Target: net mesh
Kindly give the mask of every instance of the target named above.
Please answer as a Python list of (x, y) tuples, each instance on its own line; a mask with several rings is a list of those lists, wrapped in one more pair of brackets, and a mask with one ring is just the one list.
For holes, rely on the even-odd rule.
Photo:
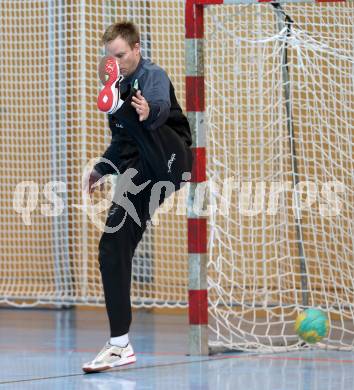
[[(3, 1), (0, 8), (1, 21), (0, 34), (1, 59), (0, 124), (2, 139), (0, 146), (0, 168), (3, 179), (0, 201), (1, 208), (0, 303), (28, 306), (43, 303), (63, 305), (78, 304), (103, 305), (103, 295), (97, 257), (98, 242), (101, 234), (99, 227), (86, 213), (87, 199), (83, 199), (81, 182), (84, 168), (90, 159), (101, 156), (110, 141), (110, 133), (105, 116), (97, 110), (96, 100), (100, 86), (97, 71), (99, 59), (105, 53), (99, 41), (106, 27), (115, 21), (130, 19), (140, 27), (144, 56), (149, 57), (167, 71), (174, 84), (178, 100), (184, 107), (184, 1), (119, 1), (77, 0), (69, 2), (56, 0), (48, 1)], [(132, 301), (135, 306), (187, 306), (187, 255), (186, 216), (173, 216), (172, 212), (159, 217), (159, 224), (148, 229), (136, 252), (133, 263)], [(52, 215), (54, 197), (50, 201), (51, 191), (60, 198), (56, 206), (63, 205), (57, 216)], [(97, 204), (109, 196), (108, 190), (102, 195), (96, 193), (93, 203)], [(96, 218), (99, 222), (104, 222), (107, 211), (103, 210)]]
[(211, 198), (217, 208), (211, 213), (208, 276), (212, 345), (232, 348), (273, 350), (279, 348), (296, 348), (300, 345), (293, 328), (295, 316), (305, 307), (321, 307), (329, 314), (331, 323), (327, 346), (352, 346), (354, 337), (353, 316), (354, 285), (353, 280), (353, 164), (354, 32), (354, 4), (349, 2), (344, 4), (305, 4), (284, 5), (283, 10), (294, 21), (289, 31), (282, 15), (269, 6), (250, 5), (210, 6), (205, 9), (206, 31), (205, 50), (207, 94), (208, 142), (208, 175)]

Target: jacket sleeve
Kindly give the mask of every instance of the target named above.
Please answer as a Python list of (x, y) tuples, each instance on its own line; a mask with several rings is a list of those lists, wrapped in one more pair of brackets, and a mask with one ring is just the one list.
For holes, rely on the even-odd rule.
[[(119, 156), (118, 139), (119, 135), (114, 135), (114, 125), (112, 121), (111, 117), (109, 117), (109, 126), (113, 133), (111, 143), (103, 154), (100, 160), (94, 167), (95, 170), (103, 176), (109, 174), (114, 174), (118, 173), (119, 166), (120, 160)], [(110, 160), (111, 164), (106, 161), (106, 160)]]
[(149, 130), (154, 130), (164, 124), (167, 120), (169, 116), (171, 104), (170, 97), (170, 81), (165, 71), (161, 69), (157, 69), (152, 71), (146, 72), (146, 74), (141, 87), (142, 94), (149, 104), (150, 110), (148, 118), (143, 122), (143, 126)]

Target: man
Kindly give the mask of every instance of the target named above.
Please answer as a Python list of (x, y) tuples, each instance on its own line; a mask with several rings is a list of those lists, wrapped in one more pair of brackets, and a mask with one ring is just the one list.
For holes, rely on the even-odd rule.
[[(191, 138), (190, 127), (176, 99), (173, 86), (165, 71), (147, 59), (141, 58), (139, 33), (134, 23), (122, 22), (110, 26), (105, 32), (102, 39), (108, 55), (103, 65), (105, 77), (101, 77), (106, 85), (98, 98), (98, 107), (108, 113), (109, 126), (112, 132), (112, 142), (90, 175), (88, 184), (90, 195), (94, 191), (95, 185), (104, 175), (119, 172), (125, 179), (123, 185), (119, 178), (115, 196), (106, 221), (107, 230), (103, 233), (99, 245), (99, 261), (111, 334), (110, 340), (92, 362), (83, 365), (84, 372), (96, 372), (135, 362), (136, 358), (128, 337), (131, 318), (130, 285), (133, 254), (154, 211), (173, 190), (178, 190), (183, 180), (187, 180), (192, 167)], [(151, 202), (153, 185), (161, 181), (171, 183), (155, 202)], [(133, 208), (132, 213), (128, 212), (127, 201)], [(127, 182), (130, 190), (126, 191)], [(124, 77), (122, 81), (120, 75)]]

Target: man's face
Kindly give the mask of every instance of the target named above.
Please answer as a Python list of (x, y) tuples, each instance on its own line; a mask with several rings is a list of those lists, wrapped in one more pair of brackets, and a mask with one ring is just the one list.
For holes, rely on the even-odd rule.
[(127, 41), (119, 37), (118, 37), (112, 41), (111, 41), (106, 44), (106, 50), (108, 55), (113, 56), (117, 58), (121, 74), (126, 77), (132, 74), (136, 69), (138, 65), (141, 56), (140, 53), (140, 46), (137, 42), (132, 49)]

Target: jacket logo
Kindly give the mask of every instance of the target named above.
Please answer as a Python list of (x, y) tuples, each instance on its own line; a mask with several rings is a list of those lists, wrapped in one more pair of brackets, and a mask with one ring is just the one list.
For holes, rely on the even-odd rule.
[(168, 165), (167, 163), (168, 169), (168, 173), (171, 173), (171, 168), (172, 164), (175, 160), (176, 155), (174, 152), (171, 156), (171, 157), (168, 161)]

